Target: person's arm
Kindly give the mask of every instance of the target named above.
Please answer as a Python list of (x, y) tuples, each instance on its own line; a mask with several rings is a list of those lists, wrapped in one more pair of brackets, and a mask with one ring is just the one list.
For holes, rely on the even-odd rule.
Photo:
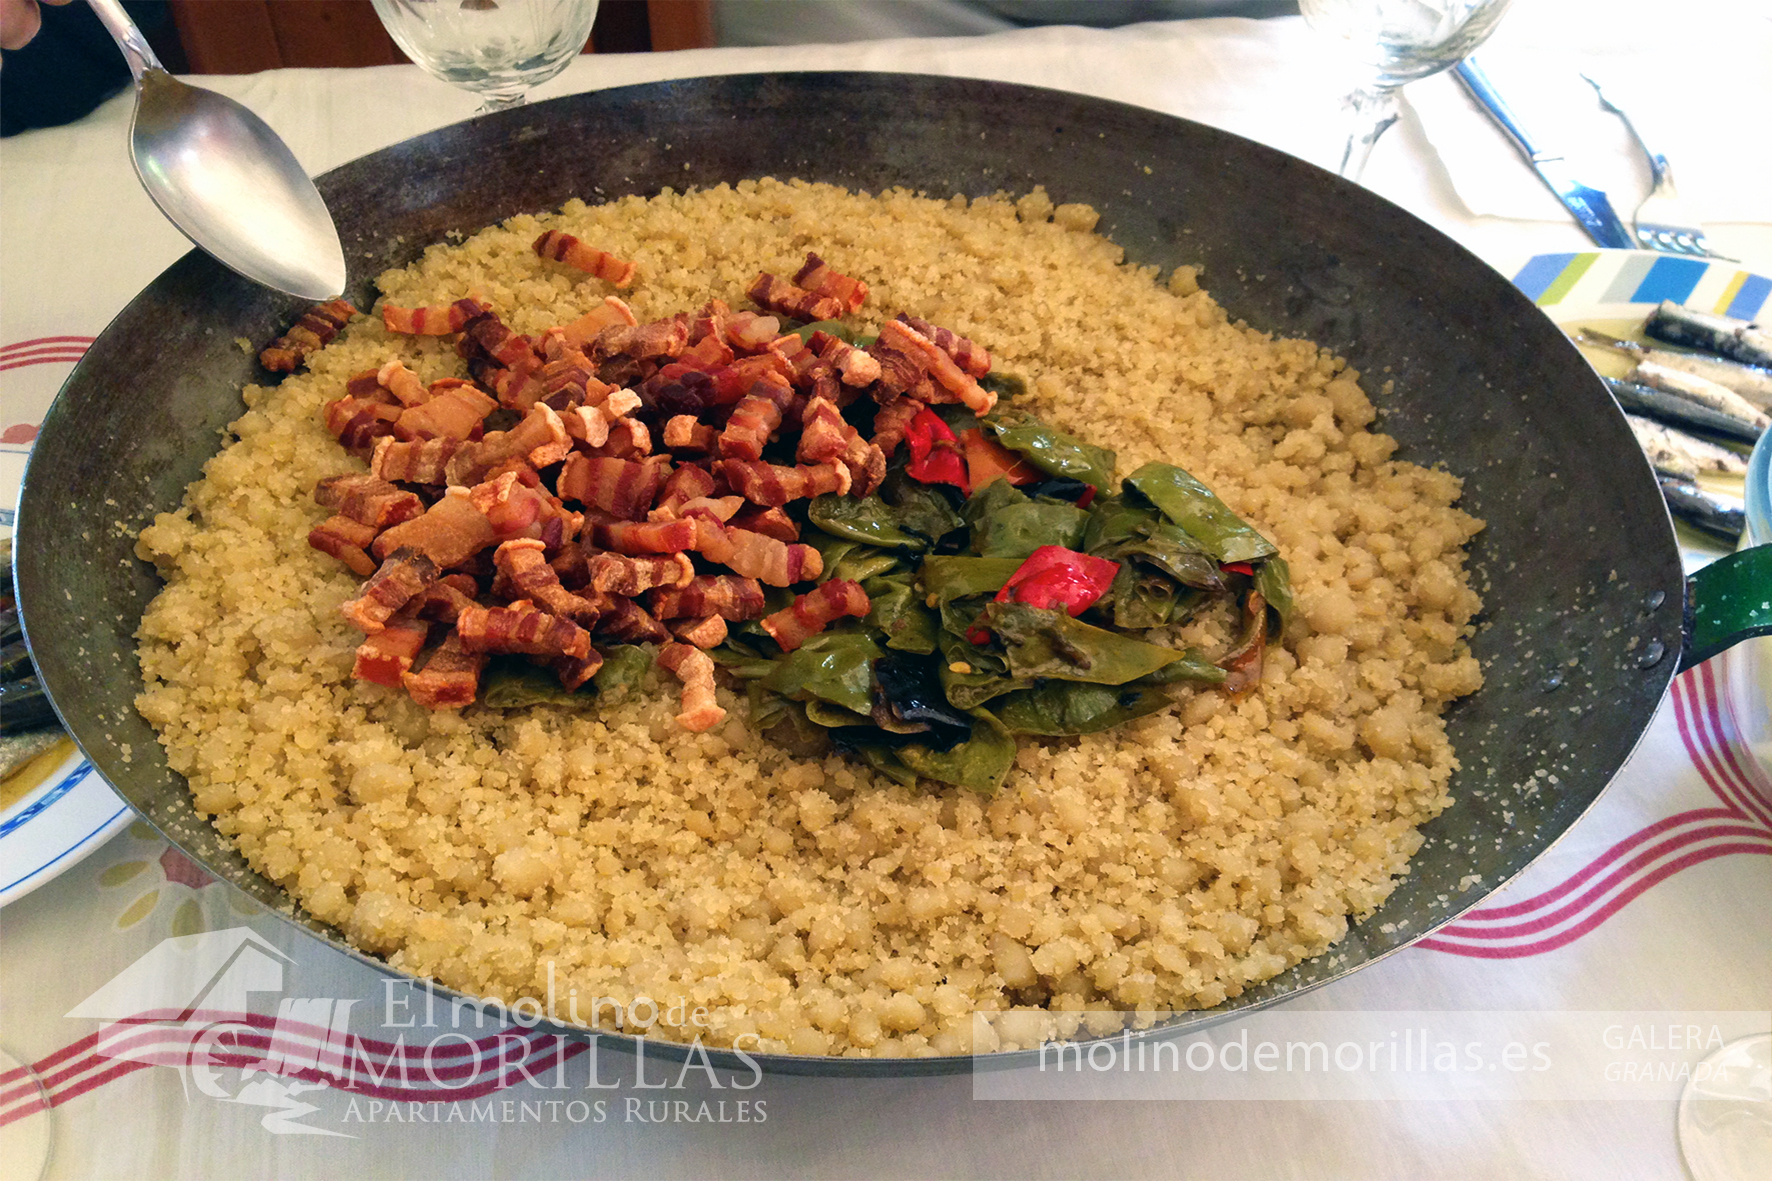
[[(37, 34), (41, 24), (38, 0), (0, 0), (0, 49), (13, 50), (21, 48)], [(43, 0), (52, 4), (66, 4), (70, 0)]]

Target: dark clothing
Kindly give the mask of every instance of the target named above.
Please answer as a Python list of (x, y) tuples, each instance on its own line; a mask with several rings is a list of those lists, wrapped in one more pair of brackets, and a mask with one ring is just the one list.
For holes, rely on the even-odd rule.
[[(42, 26), (39, 34), (20, 50), (0, 51), (0, 136), (9, 136), (28, 129), (62, 125), (81, 118), (131, 83), (131, 73), (114, 41), (87, 4), (79, 3), (62, 6), (41, 5)], [(125, 0), (125, 10), (150, 39), (171, 28), (168, 6), (161, 0)]]

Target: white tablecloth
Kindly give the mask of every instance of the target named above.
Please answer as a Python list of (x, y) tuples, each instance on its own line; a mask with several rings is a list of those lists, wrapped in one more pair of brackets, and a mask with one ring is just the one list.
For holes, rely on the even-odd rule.
[[(342, 998), (359, 1001), (346, 1024), (382, 1071), (403, 1010), (388, 1011), (382, 976), (249, 907), (139, 825), (0, 914), (0, 1044), (45, 1079), (54, 1105), (47, 1120), (17, 1121), (52, 1136), (51, 1177), (436, 1176), (748, 1176), (1679, 1177), (1674, 1080), (1631, 1100), (1511, 1098), (1503, 1084), (1486, 1100), (1021, 1103), (976, 1100), (969, 1077), (838, 1082), (770, 1077), (754, 1090), (714, 1089), (697, 1073), (682, 1090), (636, 1090), (627, 1059), (618, 1089), (588, 1092), (575, 1057), (572, 1089), (555, 1093), (486, 1070), (461, 1076), (488, 1107), (386, 1106), (403, 1092), (386, 1074), (355, 1090), (324, 1084), (293, 1094), (267, 1072), (225, 1085), (100, 1043), (116, 992), (93, 994), (173, 936), (238, 931), (226, 950), (278, 978), (252, 1005), (270, 1024), (278, 998), (331, 998), (284, 1014), (325, 1031)], [(1714, 678), (1682, 677), (1638, 752), (1594, 812), (1523, 878), (1453, 930), (1293, 1004), (1300, 1010), (1756, 1011), (1767, 1008), (1772, 978), (1772, 810), (1766, 773), (1732, 756)], [(1040, 83), (1142, 105), (1210, 123), (1324, 163), (1339, 152), (1335, 99), (1346, 76), (1300, 21), (1207, 20), (1106, 30), (1042, 29), (965, 39), (582, 58), (536, 96), (698, 74), (794, 69), (902, 70)], [(0, 146), (0, 344), (94, 337), (131, 296), (187, 248), (136, 186), (124, 154), (129, 102), (119, 97), (76, 126), (26, 134)], [(1660, 101), (1691, 112), (1724, 91), (1753, 151), (1772, 95), (1772, 25), (1756, 5), (1693, 5), (1702, 27), (1677, 37), (1643, 31), (1667, 6), (1523, 0), (1487, 53), (1494, 65), (1556, 59), (1664, 88)], [(1587, 246), (1553, 202), (1509, 201), (1447, 161), (1470, 130), (1441, 77), (1375, 152), (1366, 183), (1504, 269), (1533, 254)], [(258, 110), (314, 172), (472, 113), (475, 101), (402, 66), (348, 71), (288, 71), (202, 81)], [(1683, 177), (1723, 251), (1772, 269), (1772, 193), (1737, 190), (1756, 174), (1717, 155), (1708, 135)], [(72, 358), (0, 371), (0, 487), (13, 486), (37, 423)], [(1590, 165), (1628, 211), (1645, 176), (1622, 142), (1585, 145)], [(0, 1070), (0, 1121), (18, 1105), (18, 1085)], [(454, 1097), (420, 1073), (407, 1098)], [(1665, 148), (1678, 159), (1679, 118)], [(469, 1033), (496, 1052), (496, 1034)]]

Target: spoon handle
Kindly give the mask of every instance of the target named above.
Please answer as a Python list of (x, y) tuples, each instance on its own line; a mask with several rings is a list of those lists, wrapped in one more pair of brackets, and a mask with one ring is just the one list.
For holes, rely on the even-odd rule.
[(88, 0), (89, 5), (111, 34), (127, 62), (137, 83), (139, 84), (148, 70), (159, 70), (164, 72), (164, 68), (140, 31), (126, 13), (119, 0)]

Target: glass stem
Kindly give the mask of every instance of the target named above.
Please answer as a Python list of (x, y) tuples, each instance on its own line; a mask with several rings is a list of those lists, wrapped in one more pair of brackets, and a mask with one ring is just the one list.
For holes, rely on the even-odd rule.
[(1400, 111), (1395, 87), (1368, 86), (1357, 89), (1346, 96), (1342, 105), (1344, 120), (1350, 131), (1337, 169), (1340, 176), (1356, 182), (1360, 181), (1375, 143), (1398, 120)]
[(522, 105), (527, 101), (525, 92), (519, 92), (513, 95), (488, 95), (476, 114), (487, 114), (510, 109)]

